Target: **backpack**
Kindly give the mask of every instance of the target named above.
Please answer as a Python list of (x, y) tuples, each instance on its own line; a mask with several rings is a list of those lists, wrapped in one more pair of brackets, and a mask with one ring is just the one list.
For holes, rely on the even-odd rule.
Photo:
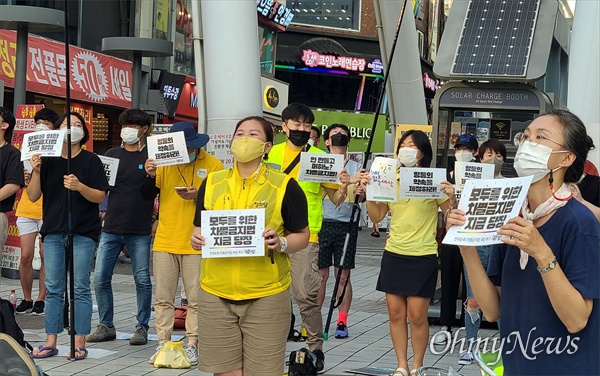
[(0, 358), (0, 375), (18, 375), (41, 376), (47, 376), (35, 363), (30, 354), (12, 337), (4, 333), (0, 333), (0, 354), (3, 354)]
[(0, 332), (7, 334), (17, 341), (18, 344), (23, 347), (27, 347), (30, 351), (34, 349), (24, 340), (24, 334), (16, 321), (14, 308), (11, 303), (7, 300), (0, 298)]
[(318, 371), (316, 366), (317, 360), (316, 356), (310, 351), (306, 347), (296, 351), (292, 351), (289, 356), (288, 376), (316, 376)]

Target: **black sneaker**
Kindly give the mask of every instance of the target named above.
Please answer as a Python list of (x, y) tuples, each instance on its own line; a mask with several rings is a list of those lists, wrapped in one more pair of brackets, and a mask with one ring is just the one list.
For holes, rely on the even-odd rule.
[(320, 374), (324, 373), (324, 361), (325, 357), (323, 351), (321, 350), (317, 350), (313, 351), (313, 353), (316, 357), (316, 363), (317, 373)]
[(32, 315), (44, 315), (45, 303), (44, 301), (36, 301), (34, 304), (32, 309), (31, 312)]
[(31, 312), (34, 305), (33, 306), (33, 301), (22, 300), (20, 304), (17, 306), (15, 310), (17, 314), (22, 314), (29, 313)]

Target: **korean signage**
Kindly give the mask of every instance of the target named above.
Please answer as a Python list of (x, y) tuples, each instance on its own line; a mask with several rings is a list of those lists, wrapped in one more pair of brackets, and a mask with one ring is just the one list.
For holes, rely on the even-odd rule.
[(203, 258), (237, 257), (260, 256), (264, 256), (265, 252), (265, 244), (262, 235), (264, 229), (265, 217), (265, 213), (264, 209), (248, 209), (244, 210), (223, 210), (203, 211), (201, 218), (202, 235), (204, 236), (206, 242), (202, 249), (202, 254)]
[(358, 71), (363, 72), (367, 66), (367, 62), (364, 58), (348, 57), (341, 56), (339, 57), (331, 55), (323, 55), (310, 49), (302, 51), (302, 60), (306, 66), (311, 67), (323, 66), (330, 69), (333, 68), (339, 68), (352, 71)]
[(466, 223), (462, 226), (453, 226), (448, 230), (443, 242), (444, 244), (467, 245), (475, 246), (482, 245), (501, 244), (502, 236), (497, 234), (498, 229), (504, 225), (508, 220), (518, 215), (525, 198), (533, 177), (529, 176), (523, 178), (478, 180), (467, 180), (458, 209), (465, 211)]
[(260, 24), (270, 29), (280, 31), (285, 31), (294, 17), (294, 14), (291, 9), (282, 4), (276, 0), (256, 0), (258, 17), (258, 20)]
[(154, 159), (156, 166), (163, 166), (187, 163), (189, 162), (189, 156), (187, 150), (184, 133), (182, 132), (173, 132), (173, 133), (151, 136), (147, 138), (148, 153), (148, 157)]
[(301, 154), (299, 172), (298, 181), (307, 182), (330, 183), (339, 183), (338, 174), (342, 169), (344, 164), (344, 156), (340, 154), (321, 154), (302, 152)]
[(373, 161), (369, 173), (371, 179), (367, 187), (366, 194), (367, 200), (385, 202), (397, 202), (397, 181), (396, 177), (397, 165), (397, 160), (393, 158), (377, 157)]
[(114, 187), (116, 180), (118, 169), (119, 164), (120, 160), (119, 159), (105, 156), (99, 156), (100, 160), (102, 161), (109, 186)]
[(440, 189), (441, 185), (441, 181), (446, 180), (446, 170), (439, 168), (406, 168), (404, 167), (400, 169), (400, 198), (418, 198), (422, 199), (431, 198), (444, 198), (447, 196)]
[(39, 154), (44, 157), (60, 157), (62, 152), (62, 147), (66, 132), (62, 130), (47, 130), (49, 131), (32, 132), (25, 134), (23, 138), (23, 142), (21, 152), (21, 161), (30, 160), (33, 155)]
[(206, 146), (206, 151), (217, 158), (222, 162), (224, 168), (228, 168), (233, 166), (234, 160), (230, 147), (233, 136), (231, 133), (226, 133), (222, 134), (210, 134), (210, 142)]
[(182, 91), (185, 80), (185, 76), (173, 74), (165, 71), (161, 71), (158, 84), (159, 89), (163, 100), (164, 106), (163, 114), (168, 116), (170, 118), (174, 118), (179, 101), (182, 96)]
[(455, 161), (455, 178), (457, 190), (462, 190), (466, 181), (469, 179), (493, 179), (494, 171), (494, 164), (488, 164), (472, 162), (465, 162)]
[(281, 81), (261, 76), (261, 83), (263, 96), (262, 100), (263, 112), (265, 112), (277, 115), (281, 115), (282, 111), (288, 105), (289, 91), (289, 84)]
[[(71, 95), (73, 99), (89, 102), (126, 108), (130, 107), (132, 86), (131, 69), (131, 62), (76, 47), (70, 45), (71, 89)], [(66, 63), (63, 44), (52, 40), (30, 35), (28, 41), (27, 76), (27, 90), (59, 97), (65, 97)], [(14, 87), (16, 56), (16, 32), (11, 30), (0, 30), (0, 80), (4, 80), (8, 86)]]

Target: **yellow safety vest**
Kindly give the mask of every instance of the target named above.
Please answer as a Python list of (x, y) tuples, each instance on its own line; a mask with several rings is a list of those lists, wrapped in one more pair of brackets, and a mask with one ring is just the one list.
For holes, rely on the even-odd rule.
[[(213, 295), (232, 300), (241, 300), (254, 299), (273, 295), (285, 291), (291, 283), (289, 255), (275, 251), (273, 264), (269, 255), (269, 251), (265, 243), (265, 256), (251, 257), (211, 258), (202, 260), (200, 278), (202, 288)], [(277, 231), (280, 236), (285, 235), (281, 213), (281, 208), (287, 185), (290, 177), (263, 165), (259, 174), (244, 179), (240, 177), (236, 167), (211, 173), (207, 176), (204, 204), (205, 210), (224, 210), (265, 208), (265, 228), (271, 228)]]
[[(306, 196), (308, 207), (308, 219), (311, 238), (313, 234), (318, 234), (322, 226), (323, 213), (321, 187), (321, 183), (307, 182), (298, 182)], [(271, 167), (284, 171), (288, 166), (283, 166), (284, 158), (285, 143), (281, 143), (273, 146), (269, 152), (267, 161)], [(308, 152), (311, 153), (325, 154), (325, 152), (316, 147), (311, 147)], [(297, 175), (292, 178), (298, 179)]]

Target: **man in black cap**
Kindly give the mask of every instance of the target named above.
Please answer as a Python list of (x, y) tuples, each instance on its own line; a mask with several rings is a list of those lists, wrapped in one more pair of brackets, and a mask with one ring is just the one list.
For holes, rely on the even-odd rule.
[(174, 301), (180, 274), (188, 297), (188, 305), (186, 321), (186, 336), (189, 342), (185, 349), (193, 365), (197, 364), (198, 358), (197, 343), (198, 339), (197, 300), (197, 293), (200, 289), (199, 280), (201, 253), (191, 247), (190, 239), (194, 228), (193, 221), (195, 215), (197, 190), (209, 173), (224, 168), (219, 160), (202, 149), (209, 142), (209, 136), (197, 133), (192, 123), (180, 122), (171, 126), (170, 133), (184, 132), (190, 162), (182, 164), (157, 167), (153, 159), (148, 159), (145, 164), (145, 170), (148, 175), (144, 191), (145, 196), (151, 196), (159, 191), (159, 206), (158, 225), (153, 246), (153, 273), (155, 280), (155, 324), (159, 342), (156, 352), (148, 361), (152, 363), (165, 342), (170, 341), (174, 322)]

